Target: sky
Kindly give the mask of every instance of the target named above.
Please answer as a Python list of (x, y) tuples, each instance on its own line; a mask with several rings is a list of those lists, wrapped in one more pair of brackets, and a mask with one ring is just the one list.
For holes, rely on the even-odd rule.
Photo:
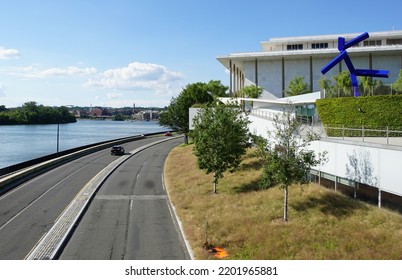
[(171, 99), (179, 94), (185, 86), (192, 83), (219, 80), (225, 85), (229, 85), (229, 73), (215, 58), (233, 53), (260, 51), (260, 43), (270, 38), (298, 36), (402, 30), (402, 0), (377, 1), (358, 1), (290, 0), (285, 1), (251, 0), (244, 1), (234, 0), (73, 0), (0, 0), (0, 104), (8, 108), (20, 106), (30, 100), (49, 107), (67, 105), (117, 107), (146, 106), (163, 107), (169, 105)]

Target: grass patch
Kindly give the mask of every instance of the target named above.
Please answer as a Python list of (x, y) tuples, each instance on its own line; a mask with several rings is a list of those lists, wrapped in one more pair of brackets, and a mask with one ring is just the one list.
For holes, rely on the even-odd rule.
[(218, 194), (213, 194), (213, 178), (197, 168), (196, 159), (192, 151), (192, 145), (175, 148), (168, 156), (165, 167), (165, 180), (169, 194), (174, 205), (196, 259), (214, 259), (202, 248), (205, 242), (207, 225), (207, 241), (211, 244), (224, 247), (229, 254), (228, 259), (294, 259), (298, 260), (369, 259), (377, 260), (386, 259), (402, 259), (402, 215), (353, 200), (342, 195), (314, 184), (302, 187), (294, 186), (290, 188), (289, 201), (289, 223), (282, 222), (283, 208), (283, 191), (277, 187), (266, 190), (259, 190), (257, 186), (262, 164), (249, 152), (246, 156), (238, 172), (224, 174), (224, 178), (220, 180), (217, 188)]

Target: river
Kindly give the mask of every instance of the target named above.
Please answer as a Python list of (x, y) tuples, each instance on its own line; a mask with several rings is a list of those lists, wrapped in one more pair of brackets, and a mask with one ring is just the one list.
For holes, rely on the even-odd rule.
[(59, 151), (65, 150), (102, 141), (148, 133), (160, 132), (164, 132), (168, 129), (160, 126), (157, 122), (137, 121), (116, 121), (106, 120), (102, 121), (98, 120), (79, 120), (75, 123), (63, 124), (59, 124), (59, 143), (57, 143), (57, 125), (12, 125), (0, 126), (0, 168), (6, 167), (15, 164), (57, 152), (57, 144), (59, 144)]

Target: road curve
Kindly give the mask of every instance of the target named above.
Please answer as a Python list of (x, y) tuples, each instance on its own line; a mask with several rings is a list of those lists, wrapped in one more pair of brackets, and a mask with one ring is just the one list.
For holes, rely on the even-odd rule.
[[(58, 167), (32, 179), (4, 194), (0, 198), (0, 259), (7, 260), (13, 260), (24, 259), (27, 255), (38, 242), (52, 227), (55, 221), (88, 181), (89, 181), (98, 173), (116, 159), (116, 156), (111, 156), (109, 148), (77, 159)], [(123, 145), (127, 151), (132, 150), (161, 139), (161, 137), (151, 137), (127, 143)]]
[(80, 259), (91, 260), (95, 259), (110, 260), (121, 260), (128, 259), (135, 260), (190, 259), (186, 246), (171, 210), (163, 183), (163, 166), (166, 158), (171, 149), (181, 143), (183, 139), (175, 139), (148, 148), (132, 156), (115, 170), (108, 178), (97, 193), (60, 256), (59, 259)]

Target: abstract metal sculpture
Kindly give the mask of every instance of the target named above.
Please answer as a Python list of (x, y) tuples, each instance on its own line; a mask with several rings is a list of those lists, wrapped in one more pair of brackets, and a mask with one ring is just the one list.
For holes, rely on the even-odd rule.
[(349, 56), (346, 50), (351, 47), (361, 42), (368, 38), (369, 38), (369, 34), (366, 32), (347, 42), (346, 42), (344, 37), (338, 37), (338, 49), (340, 53), (334, 59), (321, 69), (321, 73), (325, 74), (337, 64), (344, 60), (349, 70), (353, 89), (354, 95), (356, 97), (360, 95), (358, 89), (358, 83), (357, 76), (364, 76), (384, 78), (389, 78), (389, 71), (387, 70), (358, 69), (355, 69)]

